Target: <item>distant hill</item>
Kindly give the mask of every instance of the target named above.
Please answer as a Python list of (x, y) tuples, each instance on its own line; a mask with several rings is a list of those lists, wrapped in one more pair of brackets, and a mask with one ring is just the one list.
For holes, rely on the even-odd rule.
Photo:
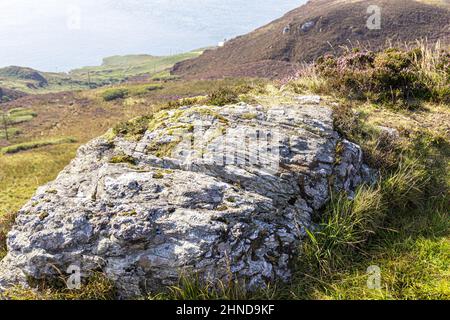
[[(310, 0), (308, 3), (288, 13), (281, 18), (248, 34), (229, 41), (221, 48), (206, 51), (198, 58), (178, 63), (172, 70), (173, 74), (191, 78), (201, 78), (205, 79), (238, 76), (281, 78), (294, 72), (298, 63), (311, 61), (323, 54), (341, 51), (341, 46), (381, 49), (390, 43), (410, 43), (420, 39), (426, 39), (431, 43), (439, 40), (444, 44), (448, 44), (450, 39), (450, 10), (449, 1), (439, 0)], [(378, 5), (382, 11), (381, 30), (370, 30), (366, 24), (371, 14), (366, 12), (370, 5)]]
[(11, 101), (25, 96), (26, 94), (20, 91), (13, 90), (5, 88), (0, 87), (0, 103), (5, 102)]
[(198, 57), (204, 51), (200, 49), (195, 51), (175, 55), (167, 56), (136, 55), (116, 56), (105, 58), (101, 66), (86, 67), (74, 70), (68, 73), (54, 73), (44, 72), (25, 67), (12, 66), (3, 68), (0, 68), (0, 88), (3, 88), (28, 93), (48, 93), (91, 88), (125, 81), (138, 80), (153, 78), (166, 79), (170, 77), (170, 69), (176, 63), (188, 59)]

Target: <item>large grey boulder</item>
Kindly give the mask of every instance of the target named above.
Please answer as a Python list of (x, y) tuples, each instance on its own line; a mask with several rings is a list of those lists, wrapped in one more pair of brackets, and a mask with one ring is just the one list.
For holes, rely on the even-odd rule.
[(40, 280), (59, 276), (58, 270), (66, 270), (69, 265), (79, 265), (85, 277), (93, 270), (100, 270), (115, 283), (121, 298), (135, 297), (176, 283), (181, 273), (193, 273), (208, 281), (226, 280), (232, 277), (242, 281), (250, 289), (261, 287), (273, 280), (288, 280), (291, 275), (289, 264), (312, 222), (312, 214), (326, 205), (331, 188), (348, 191), (350, 197), (369, 170), (363, 165), (361, 148), (340, 138), (333, 128), (332, 110), (317, 97), (300, 97), (297, 104), (266, 108), (242, 103), (224, 107), (196, 106), (161, 112), (148, 121), (149, 130), (137, 137), (105, 135), (80, 148), (76, 157), (59, 175), (56, 180), (40, 188), (32, 199), (20, 210), (15, 225), (8, 236), (8, 254), (0, 264), (0, 291), (18, 284), (28, 286), (31, 280)]

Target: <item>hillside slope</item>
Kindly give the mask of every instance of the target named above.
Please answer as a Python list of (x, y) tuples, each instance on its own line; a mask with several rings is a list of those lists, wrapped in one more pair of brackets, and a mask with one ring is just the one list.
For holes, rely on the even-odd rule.
[(176, 63), (199, 56), (203, 51), (200, 49), (189, 52), (168, 56), (136, 55), (115, 56), (104, 58), (101, 66), (88, 67), (72, 70), (69, 76), (76, 78), (82, 78), (87, 79), (89, 72), (90, 81), (100, 84), (107, 84), (135, 78), (162, 77), (168, 76), (166, 70), (171, 68)]
[[(446, 45), (450, 39), (450, 6), (443, 1), (389, 0), (310, 0), (308, 3), (288, 13), (283, 17), (244, 36), (238, 37), (230, 41), (222, 48), (207, 51), (199, 58), (178, 63), (172, 70), (173, 74), (184, 76), (188, 78), (218, 78), (226, 76), (252, 76), (275, 78), (281, 78), (294, 72), (298, 62), (311, 61), (321, 55), (342, 50), (340, 46), (356, 47), (363, 46), (372, 49), (379, 49), (390, 43), (410, 43), (420, 39), (426, 39), (430, 42), (440, 41)], [(371, 5), (378, 5), (382, 11), (382, 24), (380, 30), (369, 30), (366, 25), (369, 15), (366, 9)]]
[(176, 63), (192, 58), (198, 57), (203, 51), (200, 49), (194, 51), (168, 56), (134, 55), (116, 56), (105, 58), (101, 66), (85, 67), (73, 70), (68, 73), (58, 73), (44, 72), (25, 67), (11, 66), (0, 69), (0, 87), (7, 89), (14, 90), (26, 93), (52, 93), (66, 91), (87, 89), (137, 79), (160, 78), (158, 79), (170, 77), (168, 70)]

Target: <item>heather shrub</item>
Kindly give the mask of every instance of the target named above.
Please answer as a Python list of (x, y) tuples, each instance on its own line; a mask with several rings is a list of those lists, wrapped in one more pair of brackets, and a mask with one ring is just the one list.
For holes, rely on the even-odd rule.
[(211, 105), (219, 106), (223, 106), (229, 104), (237, 103), (239, 100), (239, 96), (236, 90), (230, 89), (232, 88), (223, 87), (211, 92), (208, 96), (208, 100), (207, 103)]
[(352, 99), (367, 100), (379, 103), (410, 107), (423, 100), (431, 100), (439, 102), (449, 100), (449, 54), (439, 54), (423, 46), (412, 50), (401, 50), (392, 48), (379, 52), (353, 50), (339, 57), (329, 55), (319, 58), (317, 62), (318, 74), (326, 79), (330, 88), (339, 94)]

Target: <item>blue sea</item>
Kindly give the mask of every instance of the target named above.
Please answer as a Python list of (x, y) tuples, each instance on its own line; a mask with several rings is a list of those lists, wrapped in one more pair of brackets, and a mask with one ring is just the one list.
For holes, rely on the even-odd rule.
[(167, 55), (179, 53), (199, 48), (216, 45), (221, 41), (246, 33), (275, 19), (306, 2), (306, 0), (130, 0), (13, 0), (0, 0), (0, 67), (12, 65), (26, 66), (45, 71), (67, 71), (78, 67), (101, 64), (102, 58), (114, 55), (137, 54)]

